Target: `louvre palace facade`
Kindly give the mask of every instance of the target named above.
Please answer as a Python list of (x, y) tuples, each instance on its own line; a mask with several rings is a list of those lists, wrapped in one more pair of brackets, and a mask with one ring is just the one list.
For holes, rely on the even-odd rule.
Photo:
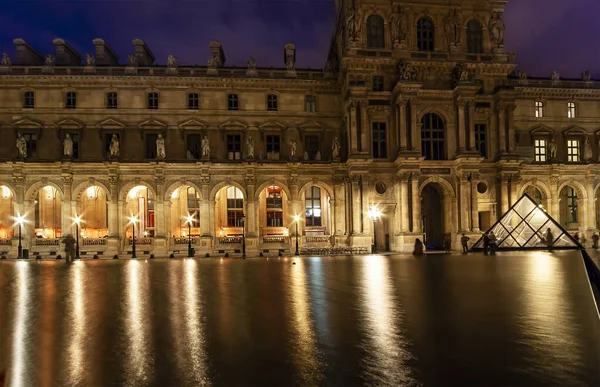
[(556, 71), (546, 79), (529, 78), (515, 63), (515, 54), (504, 50), (504, 0), (442, 1), (336, 0), (337, 18), (325, 67), (318, 70), (296, 68), (295, 45), (285, 44), (282, 68), (263, 68), (251, 57), (246, 68), (226, 67), (226, 49), (217, 41), (209, 42), (207, 66), (186, 66), (170, 55), (166, 65), (156, 65), (151, 48), (138, 38), (122, 60), (102, 38), (93, 40), (93, 54), (81, 55), (62, 39), (54, 39), (56, 53), (42, 54), (21, 39), (14, 39), (15, 55), (3, 55), (0, 67), (0, 193), (0, 250), (15, 257), (19, 230), (15, 218), (22, 216), (22, 244), (31, 254), (50, 255), (62, 251), (61, 236), (80, 233), (81, 254), (129, 254), (134, 235), (139, 255), (182, 253), (190, 240), (198, 256), (240, 252), (244, 241), (249, 256), (295, 251), (296, 226), (301, 253), (369, 252), (375, 235), (377, 251), (411, 251), (416, 237), (423, 239), (430, 248), (439, 247), (445, 233), (451, 233), (455, 249), (462, 232), (476, 239), (526, 191), (568, 230), (589, 236), (600, 227), (597, 205), (600, 163), (600, 84), (585, 71), (580, 79), (562, 79)]

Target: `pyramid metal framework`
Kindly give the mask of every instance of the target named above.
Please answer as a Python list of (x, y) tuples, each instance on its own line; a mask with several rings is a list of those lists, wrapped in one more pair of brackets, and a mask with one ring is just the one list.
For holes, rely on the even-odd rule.
[[(554, 239), (551, 245), (553, 249), (582, 249), (583, 247), (557, 222), (539, 205), (529, 195), (525, 194), (486, 232), (488, 233), (493, 232), (497, 239), (497, 244), (498, 250), (538, 250), (549, 249), (545, 241), (546, 232), (549, 228)], [(472, 250), (483, 250), (483, 236), (473, 245)]]

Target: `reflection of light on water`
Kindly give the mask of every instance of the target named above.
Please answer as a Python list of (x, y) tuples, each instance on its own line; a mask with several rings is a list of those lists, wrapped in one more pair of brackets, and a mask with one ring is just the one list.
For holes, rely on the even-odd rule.
[(26, 348), (25, 349), (26, 337), (26, 328), (30, 314), (28, 309), (30, 300), (29, 290), (34, 288), (29, 284), (30, 280), (29, 265), (27, 262), (16, 262), (17, 274), (17, 291), (18, 297), (17, 308), (12, 336), (13, 335), (11, 387), (28, 386), (25, 379), (29, 364), (25, 364)]
[(127, 377), (129, 385), (140, 385), (138, 383), (148, 381), (153, 373), (153, 358), (152, 353), (148, 347), (149, 343), (148, 336), (151, 323), (150, 318), (145, 318), (144, 313), (148, 305), (147, 282), (146, 274), (143, 268), (138, 261), (132, 260), (127, 263), (126, 269), (127, 279), (125, 291), (127, 296), (127, 300), (125, 307), (127, 318), (126, 324), (127, 336), (130, 342), (128, 348), (129, 361), (126, 367), (128, 371)]
[(409, 367), (405, 363), (408, 359), (408, 353), (405, 348), (406, 343), (404, 338), (397, 332), (399, 328), (397, 322), (402, 321), (394, 301), (391, 287), (389, 281), (389, 275), (388, 260), (381, 256), (373, 256), (363, 264), (362, 308), (366, 312), (365, 320), (367, 333), (372, 342), (367, 344), (369, 353), (367, 361), (369, 372), (375, 373), (380, 381), (385, 385), (407, 385), (413, 381), (408, 372)]
[(70, 284), (69, 288), (71, 289), (69, 310), (71, 311), (69, 321), (71, 326), (70, 330), (71, 340), (68, 350), (69, 381), (76, 385), (80, 385), (85, 372), (84, 351), (84, 344), (86, 321), (85, 323), (84, 302), (85, 293), (84, 284), (84, 272), (83, 262), (77, 261), (71, 269), (70, 274)]
[(316, 350), (315, 335), (310, 316), (310, 305), (308, 300), (306, 278), (306, 269), (304, 260), (296, 260), (297, 265), (293, 266), (291, 272), (291, 285), (292, 301), (293, 305), (292, 309), (294, 320), (293, 327), (296, 345), (298, 348), (294, 350), (295, 361), (294, 362), (299, 369), (304, 384), (309, 385), (317, 385), (321, 377)]
[(190, 351), (190, 355), (192, 369), (195, 383), (208, 384), (206, 372), (206, 357), (204, 343), (204, 335), (200, 319), (201, 311), (201, 305), (198, 299), (198, 294), (200, 286), (198, 279), (198, 269), (196, 260), (191, 259), (186, 261), (184, 284), (185, 315), (187, 340), (187, 347)]

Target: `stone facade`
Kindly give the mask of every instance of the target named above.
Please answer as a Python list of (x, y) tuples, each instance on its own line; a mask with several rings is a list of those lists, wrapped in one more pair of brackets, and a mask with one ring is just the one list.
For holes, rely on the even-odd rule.
[[(244, 234), (248, 254), (294, 252), (298, 224), (300, 250), (307, 252), (368, 252), (375, 233), (378, 251), (411, 251), (415, 238), (424, 238), (430, 246), (439, 245), (445, 233), (451, 233), (454, 247), (463, 232), (475, 238), (526, 191), (567, 228), (590, 237), (600, 222), (596, 207), (600, 153), (600, 83), (584, 73), (581, 80), (561, 79), (557, 72), (547, 79), (534, 79), (515, 69), (515, 54), (505, 52), (503, 14), (506, 1), (481, 0), (462, 4), (432, 0), (419, 2), (362, 0), (336, 2), (338, 18), (324, 70), (297, 69), (295, 45), (285, 44), (283, 69), (261, 68), (251, 57), (246, 69), (226, 67), (225, 51), (219, 42), (211, 42), (207, 66), (185, 66), (170, 54), (166, 66), (158, 66), (149, 47), (137, 38), (125, 65), (103, 39), (94, 39), (95, 55), (82, 56), (61, 39), (55, 39), (56, 54), (44, 56), (21, 39), (15, 39), (16, 58), (3, 57), (0, 67), (0, 161), (0, 211), (0, 250), (14, 254), (18, 237), (12, 216), (23, 215), (22, 246), (42, 255), (62, 250), (59, 237), (77, 232), (73, 217), (83, 216), (81, 251), (106, 255), (129, 253), (134, 220), (139, 255), (184, 252), (190, 239), (199, 255), (240, 251)], [(375, 206), (383, 213), (381, 219), (369, 219), (368, 210)], [(195, 219), (189, 226), (183, 221), (188, 213)]]

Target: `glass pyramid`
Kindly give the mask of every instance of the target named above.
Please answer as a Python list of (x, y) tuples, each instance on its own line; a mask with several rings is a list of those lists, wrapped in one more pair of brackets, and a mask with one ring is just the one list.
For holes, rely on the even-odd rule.
[[(498, 250), (525, 250), (548, 249), (545, 239), (546, 232), (549, 228), (554, 239), (552, 248), (559, 249), (579, 249), (583, 247), (565, 230), (539, 205), (528, 195), (524, 194), (486, 233), (493, 232), (497, 239)], [(483, 250), (483, 236), (473, 245), (472, 250)]]

